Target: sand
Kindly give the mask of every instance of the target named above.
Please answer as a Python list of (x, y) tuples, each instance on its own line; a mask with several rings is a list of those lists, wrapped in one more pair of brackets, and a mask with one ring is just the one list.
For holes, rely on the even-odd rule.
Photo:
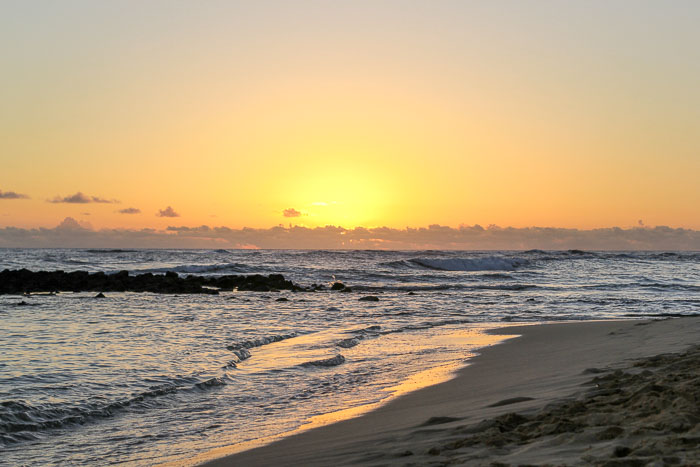
[[(328, 466), (333, 465), (589, 465), (620, 466), (653, 465), (700, 465), (700, 320), (697, 316), (653, 321), (612, 321), (552, 324), (502, 328), (494, 333), (521, 335), (501, 344), (486, 348), (451, 380), (404, 395), (362, 416), (300, 433), (262, 447), (226, 456), (206, 463), (208, 467), (274, 465)], [(221, 450), (209, 456), (224, 454)]]

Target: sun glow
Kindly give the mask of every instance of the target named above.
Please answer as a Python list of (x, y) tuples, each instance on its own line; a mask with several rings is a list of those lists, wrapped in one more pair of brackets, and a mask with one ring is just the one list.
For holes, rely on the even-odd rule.
[(313, 169), (290, 180), (284, 192), (292, 194), (290, 198), (303, 215), (295, 219), (298, 224), (315, 226), (320, 225), (339, 225), (350, 227), (379, 224), (389, 213), (395, 194), (380, 173), (374, 173), (357, 168), (339, 167)]
[[(96, 228), (165, 229), (171, 226), (212, 226), (266, 228), (277, 224), (410, 227), (465, 224), (591, 228), (637, 224), (700, 227), (700, 192), (697, 188), (700, 92), (698, 67), (698, 10), (665, 8), (653, 2), (632, 9), (563, 2), (557, 8), (534, 1), (509, 13), (497, 2), (453, 2), (440, 8), (425, 2), (356, 2), (341, 7), (330, 1), (303, 7), (297, 2), (276, 2), (273, 9), (261, 2), (220, 2), (205, 8), (193, 5), (163, 15), (159, 2), (138, 2), (140, 13), (100, 2), (91, 9), (60, 6), (61, 14), (16, 2), (0, 19), (8, 59), (0, 80), (3, 105), (0, 109), (0, 226), (31, 228), (55, 226), (68, 216)], [(169, 205), (178, 216), (160, 216)], [(29, 25), (50, 36), (29, 34)], [(649, 34), (649, 23), (661, 35)], [(572, 23), (551, 19), (576, 18)]]

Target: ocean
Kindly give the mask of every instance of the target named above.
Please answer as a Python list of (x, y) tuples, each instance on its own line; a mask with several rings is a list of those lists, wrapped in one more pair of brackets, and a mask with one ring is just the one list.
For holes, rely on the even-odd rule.
[[(94, 299), (95, 292), (0, 296), (0, 465), (149, 465), (186, 459), (221, 446), (240, 445), (290, 433), (311, 420), (332, 419), (338, 411), (367, 408), (405, 390), (443, 380), (483, 347), (497, 342), (483, 330), (518, 323), (613, 319), (658, 318), (700, 314), (700, 252), (471, 251), (396, 251), (0, 249), (0, 269), (167, 273), (210, 275), (279, 273), (302, 286), (323, 285), (317, 292), (222, 292), (218, 295), (105, 292), (106, 299)], [(329, 290), (337, 280), (352, 288), (350, 293)], [(377, 296), (377, 301), (358, 300), (366, 296)]]

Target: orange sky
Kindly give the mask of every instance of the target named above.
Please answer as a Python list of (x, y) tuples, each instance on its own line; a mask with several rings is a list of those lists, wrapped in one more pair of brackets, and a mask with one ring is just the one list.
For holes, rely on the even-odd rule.
[[(281, 224), (403, 227), (408, 226), (478, 224), (588, 228), (645, 224), (700, 229), (700, 48), (700, 8), (696, 2), (587, 2), (575, 6), (564, 2), (314, 2), (218, 2), (174, 4), (172, 2), (9, 2), (0, 19), (0, 101), (0, 226), (53, 227), (68, 215), (99, 229), (210, 225), (265, 227)], [(115, 203), (47, 203), (81, 192), (87, 200), (119, 200)], [(169, 205), (179, 217), (158, 217)], [(294, 209), (298, 217), (284, 217), (285, 209)], [(134, 214), (118, 213), (128, 207), (141, 211)]]

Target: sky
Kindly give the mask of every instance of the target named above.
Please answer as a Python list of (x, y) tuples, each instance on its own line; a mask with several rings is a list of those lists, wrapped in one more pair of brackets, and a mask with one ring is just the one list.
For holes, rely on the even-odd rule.
[(234, 229), (306, 228), (395, 229), (489, 225), (522, 229), (533, 227), (581, 230), (654, 228), (700, 230), (700, 27), (699, 1), (356, 1), (350, 2), (310, 1), (7, 1), (0, 3), (0, 229), (53, 229), (66, 224), (90, 231), (191, 229), (206, 226)]

